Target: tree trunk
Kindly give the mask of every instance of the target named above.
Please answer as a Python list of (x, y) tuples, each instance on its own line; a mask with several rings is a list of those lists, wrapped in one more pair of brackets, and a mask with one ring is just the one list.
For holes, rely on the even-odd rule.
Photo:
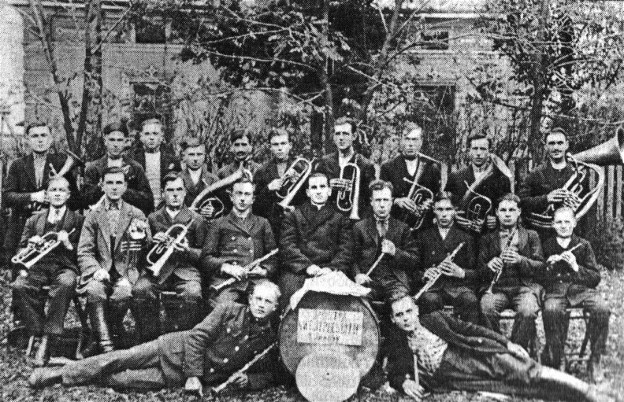
[[(324, 66), (320, 70), (320, 79), (324, 93), (325, 108), (324, 117), (324, 131), (325, 135), (324, 142), (324, 150), (326, 154), (333, 145), (332, 136), (333, 138), (333, 126), (334, 122), (333, 113), (333, 94), (329, 77), (330, 71), (330, 58), (325, 54)], [(323, 38), (323, 47), (327, 48), (329, 45), (329, 0), (323, 0), (322, 8), (323, 28), (322, 26)]]
[(530, 128), (528, 142), (532, 148), (531, 150), (534, 157), (541, 154), (541, 136), (540, 131), (544, 97), (544, 90), (547, 68), (544, 51), (547, 52), (547, 44), (546, 24), (549, 17), (549, 7), (548, 0), (541, 0), (538, 27), (539, 32), (538, 39), (539, 43), (535, 44), (536, 51), (534, 57), (533, 74), (533, 93), (531, 105), (530, 120)]

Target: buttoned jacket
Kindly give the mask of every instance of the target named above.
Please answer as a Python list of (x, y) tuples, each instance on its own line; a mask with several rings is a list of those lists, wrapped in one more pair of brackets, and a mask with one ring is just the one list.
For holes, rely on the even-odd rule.
[[(494, 167), (491, 175), (483, 180), (476, 188), (475, 191), (491, 200), (492, 204), (492, 209), (489, 214), (494, 216), (494, 212), (497, 206), (498, 199), (511, 191), (511, 184), (510, 179)], [(453, 202), (458, 208), (462, 208), (460, 202), (468, 190), (468, 187), (475, 182), (474, 168), (472, 164), (450, 174), (447, 183), (445, 190), (452, 193)]]
[[(170, 172), (178, 172), (181, 170), (180, 163), (178, 159), (174, 154), (165, 148), (161, 146), (160, 149), (160, 167), (161, 177)], [(145, 151), (142, 146), (137, 148), (133, 154), (132, 158), (141, 165), (141, 166), (146, 171), (145, 160)]]
[(186, 190), (185, 205), (190, 207), (191, 205), (199, 193), (212, 184), (218, 180), (217, 176), (212, 173), (204, 166), (201, 169), (201, 173), (200, 178), (197, 183), (194, 183), (189, 172), (188, 168), (183, 170), (181, 173)]

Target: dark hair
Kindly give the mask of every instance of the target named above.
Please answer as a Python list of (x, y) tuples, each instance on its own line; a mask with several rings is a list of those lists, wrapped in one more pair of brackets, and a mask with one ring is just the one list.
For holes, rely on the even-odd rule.
[(485, 139), (488, 143), (488, 147), (489, 149), (492, 145), (492, 139), (488, 137), (487, 136), (486, 134), (482, 133), (477, 133), (470, 135), (467, 140), (467, 145), (469, 149), (471, 146), (472, 141)]
[(559, 134), (564, 136), (566, 139), (567, 141), (568, 137), (568, 133), (562, 128), (560, 127), (556, 127), (552, 129), (544, 135), (544, 141), (545, 143), (548, 137), (549, 136), (555, 134)]
[(283, 129), (278, 129), (274, 128), (269, 131), (268, 138), (269, 144), (273, 137), (284, 135), (288, 136), (288, 140), (290, 143), (290, 135), (287, 130)]
[(237, 180), (233, 183), (232, 188), (233, 189), (236, 184), (242, 184), (249, 183), (252, 185), (254, 193), (255, 191), (256, 186), (255, 184), (247, 175), (243, 175), (240, 179)]
[(161, 182), (161, 189), (163, 189), (164, 190), (167, 184), (168, 183), (176, 180), (181, 177), (179, 173), (172, 171), (162, 177)]
[(232, 144), (236, 141), (242, 138), (246, 137), (249, 141), (251, 144), (251, 138), (249, 134), (249, 133), (244, 130), (239, 129), (233, 131), (230, 136), (230, 141)]
[(379, 180), (374, 180), (370, 183), (369, 188), (370, 193), (372, 199), (372, 193), (375, 191), (380, 191), (385, 189), (389, 189), (392, 196), (394, 193), (394, 188), (391, 182), (378, 179)]
[(155, 117), (150, 117), (152, 118), (148, 118), (142, 121), (141, 125), (141, 129), (143, 129), (146, 125), (151, 124), (157, 124), (161, 126), (162, 127), (164, 126), (162, 122), (159, 118)]
[(407, 121), (401, 133), (401, 137), (405, 136), (406, 135), (414, 130), (419, 129), (422, 134), (423, 129), (420, 125), (415, 122), (411, 121)]
[(448, 200), (450, 201), (452, 205), (454, 205), (452, 197), (452, 193), (448, 191), (440, 191), (435, 194), (434, 199), (434, 204), (444, 200)]
[(328, 186), (329, 184), (329, 180), (328, 176), (324, 173), (320, 172), (315, 172), (311, 174), (310, 174), (307, 181), (308, 181), (307, 186), (305, 187), (309, 188), (309, 185), (310, 181), (312, 178), (323, 177), (327, 180)]
[(120, 167), (116, 166), (112, 167), (108, 167), (103, 171), (102, 178), (109, 174), (116, 174), (120, 173), (123, 175), (124, 179), (124, 181), (127, 181), (126, 174), (124, 170)]
[(205, 144), (201, 142), (200, 142), (199, 138), (195, 137), (185, 137), (180, 143), (181, 150), (183, 151), (189, 148), (192, 148), (200, 146), (205, 146)]
[(348, 116), (343, 116), (336, 118), (334, 122), (334, 127), (338, 125), (349, 124), (351, 128), (351, 133), (354, 134), (357, 130), (357, 126), (353, 118), (352, 118)]
[(25, 130), (25, 133), (27, 137), (29, 134), (31, 129), (39, 127), (48, 127), (49, 129), (49, 125), (45, 122), (39, 121), (29, 123)]
[(500, 206), (500, 203), (504, 201), (515, 202), (519, 208), (520, 206), (520, 198), (516, 195), (512, 193), (507, 193), (500, 197), (497, 202), (497, 205)]
[(103, 129), (103, 136), (107, 136), (109, 134), (113, 132), (120, 132), (125, 136), (123, 137), (127, 137), (129, 136), (129, 132), (127, 126), (127, 125), (120, 121), (115, 121), (106, 125)]

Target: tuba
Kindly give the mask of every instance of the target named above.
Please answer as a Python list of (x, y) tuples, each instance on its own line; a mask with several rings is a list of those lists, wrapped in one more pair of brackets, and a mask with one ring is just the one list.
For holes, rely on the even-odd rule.
[[(411, 186), (407, 196), (410, 199), (416, 204), (416, 211), (406, 211), (405, 221), (410, 222), (411, 230), (416, 230), (420, 228), (423, 223), (428, 211), (431, 210), (434, 197), (433, 192), (428, 188), (418, 183), (423, 171), (419, 161), (414, 180), (412, 181), (407, 178), (403, 178), (404, 181), (411, 183)], [(443, 163), (440, 161), (418, 152), (418, 159), (425, 159), (441, 166)]]
[(230, 175), (222, 179), (217, 181), (206, 188), (196, 196), (189, 208), (194, 211), (197, 212), (209, 205), (213, 207), (214, 211), (210, 219), (216, 218), (222, 215), (225, 209), (225, 205), (223, 201), (214, 195), (213, 193), (223, 188), (231, 185), (245, 176), (251, 180), (252, 174), (250, 171), (242, 167)]
[[(29, 243), (26, 247), (19, 251), (16, 255), (12, 257), (11, 262), (14, 264), (22, 264), (27, 269), (29, 269), (46, 255), (57, 247), (62, 242), (58, 240), (58, 232), (48, 232), (42, 236), (41, 242), (35, 243)], [(75, 231), (75, 227), (67, 234), (71, 235)]]
[(330, 186), (337, 189), (336, 202), (337, 209), (343, 212), (350, 212), (349, 218), (353, 220), (359, 220), (359, 209), (360, 181), (361, 173), (359, 168), (356, 163), (347, 163), (340, 169), (340, 178), (330, 179)]
[(187, 225), (181, 224), (175, 224), (168, 228), (165, 234), (166, 237), (164, 241), (161, 241), (154, 245), (147, 255), (146, 260), (148, 264), (148, 269), (153, 272), (154, 277), (158, 277), (162, 269), (175, 250), (175, 245), (184, 243), (188, 231), (193, 222), (192, 218)]
[(282, 187), (276, 193), (277, 197), (283, 199), (277, 204), (286, 209), (291, 208), (290, 204), (300, 189), (304, 185), (312, 170), (312, 163), (304, 158), (297, 158), (287, 170), (282, 178)]

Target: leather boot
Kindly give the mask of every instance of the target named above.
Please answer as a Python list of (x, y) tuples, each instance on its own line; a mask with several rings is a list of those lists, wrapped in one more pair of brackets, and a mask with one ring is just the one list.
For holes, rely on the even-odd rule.
[(99, 342), (100, 349), (104, 353), (112, 352), (114, 349), (109, 330), (105, 317), (104, 307), (103, 304), (97, 303), (87, 305), (88, 311), (92, 327)]
[(604, 381), (604, 370), (601, 363), (601, 356), (592, 354), (587, 364), (588, 376), (591, 382), (595, 384)]
[(29, 378), (28, 383), (33, 388), (42, 388), (58, 383), (62, 382), (62, 368), (36, 368), (32, 373)]
[(35, 367), (41, 367), (46, 366), (50, 358), (50, 335), (43, 335), (41, 338), (40, 343), (38, 348), (34, 359), (34, 363)]

